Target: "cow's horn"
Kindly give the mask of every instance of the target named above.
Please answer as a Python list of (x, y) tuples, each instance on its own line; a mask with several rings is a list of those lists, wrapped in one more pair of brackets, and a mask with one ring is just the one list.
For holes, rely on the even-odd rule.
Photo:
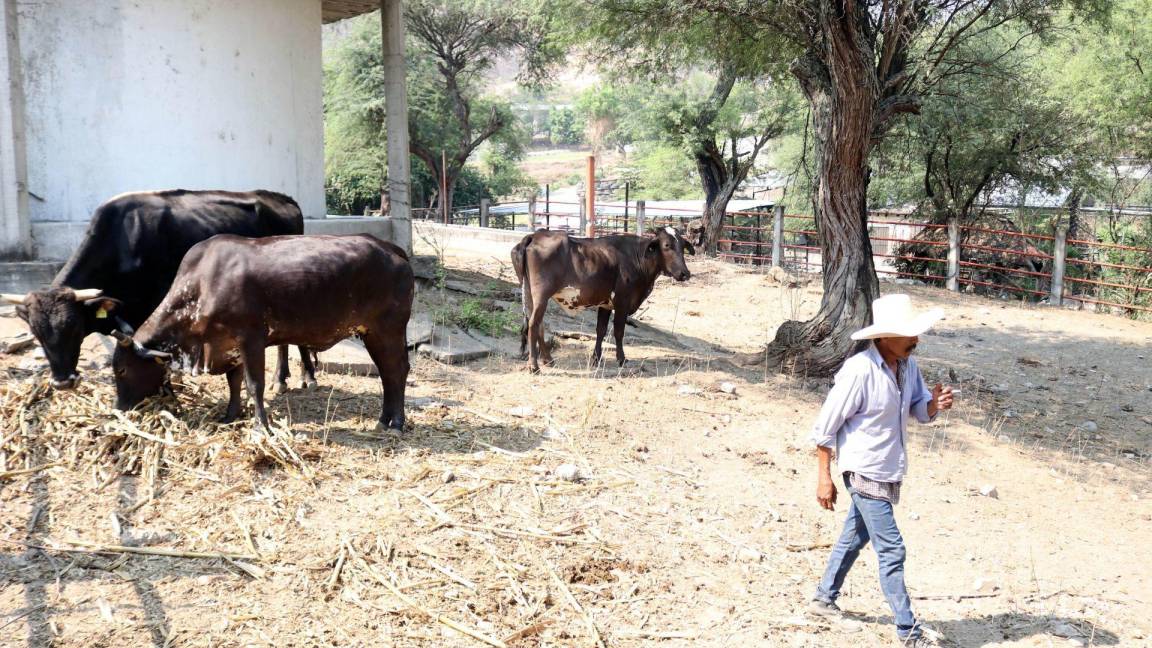
[(134, 342), (133, 338), (122, 331), (118, 330), (112, 330), (111, 335), (118, 340), (119, 346), (127, 348), (133, 346)]
[(82, 302), (102, 296), (103, 292), (102, 289), (83, 289), (74, 291), (76, 301)]
[(10, 303), (15, 304), (23, 304), (26, 298), (26, 295), (14, 294), (0, 294), (0, 300)]

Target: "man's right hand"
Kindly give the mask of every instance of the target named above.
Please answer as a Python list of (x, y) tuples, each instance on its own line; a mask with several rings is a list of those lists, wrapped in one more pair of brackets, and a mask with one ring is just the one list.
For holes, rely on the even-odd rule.
[(829, 475), (824, 475), (819, 480), (817, 490), (817, 497), (818, 501), (822, 507), (830, 511), (834, 510), (837, 494), (837, 490)]

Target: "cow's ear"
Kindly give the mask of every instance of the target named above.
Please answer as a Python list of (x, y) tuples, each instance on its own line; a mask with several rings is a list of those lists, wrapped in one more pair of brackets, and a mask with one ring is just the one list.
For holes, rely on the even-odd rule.
[(122, 301), (113, 298), (101, 296), (83, 301), (85, 307), (93, 309), (96, 319), (105, 319), (122, 307)]

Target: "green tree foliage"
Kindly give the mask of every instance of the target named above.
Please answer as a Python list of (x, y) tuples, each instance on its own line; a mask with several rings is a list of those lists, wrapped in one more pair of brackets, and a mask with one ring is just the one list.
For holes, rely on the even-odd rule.
[(705, 203), (705, 251), (714, 255), (728, 202), (752, 168), (761, 149), (781, 132), (796, 92), (772, 81), (782, 76), (789, 51), (769, 33), (750, 30), (742, 18), (721, 13), (698, 12), (688, 3), (671, 3), (652, 0), (611, 0), (601, 2), (572, 4), (568, 19), (578, 40), (590, 44), (585, 52), (617, 78), (647, 81), (630, 93), (622, 92), (620, 84), (606, 86), (583, 96), (583, 113), (588, 116), (589, 138), (595, 148), (640, 139), (643, 135), (680, 148), (696, 168)]
[(521, 62), (521, 78), (527, 83), (541, 81), (562, 52), (552, 37), (551, 20), (542, 3), (535, 0), (414, 0), (406, 4), (405, 15), (411, 42), (412, 79), (409, 83), (410, 143), (412, 153), (437, 177), (446, 176), (447, 195), (439, 198), (450, 207), (457, 180), (473, 152), (484, 143), (513, 127), (514, 117), (508, 102), (483, 96), (481, 78), (500, 56), (517, 55)]
[(386, 138), (382, 64), (378, 17), (376, 21), (360, 19), (348, 35), (327, 58), (324, 69), (325, 157), (326, 197), (329, 211), (342, 214), (361, 214), (366, 207), (379, 207), (382, 193), (386, 184)]
[[(469, 2), (410, 2), (406, 7), (411, 42), (407, 46), (410, 149), (417, 160), (412, 164), (413, 204), (440, 204), (441, 153), (446, 153), (449, 193), (459, 204), (476, 205), (482, 197), (523, 194), (526, 181), (513, 164), (521, 157), (526, 136), (515, 122), (508, 102), (482, 96), (481, 76), (498, 56), (517, 53), (523, 58), (522, 73), (525, 83), (540, 79), (559, 52), (548, 40), (548, 23), (538, 4), (526, 1), (509, 3)], [(386, 183), (386, 143), (383, 66), (378, 13), (356, 19), (350, 32), (331, 54), (325, 68), (326, 183), (330, 210), (359, 214), (366, 206), (377, 206)], [(480, 170), (467, 165), (476, 151), (487, 142), (491, 150)]]

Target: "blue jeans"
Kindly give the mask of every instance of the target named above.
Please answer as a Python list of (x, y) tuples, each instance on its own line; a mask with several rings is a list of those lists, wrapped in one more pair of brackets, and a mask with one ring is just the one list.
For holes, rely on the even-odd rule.
[(851, 503), (843, 532), (832, 550), (828, 565), (816, 592), (815, 599), (830, 603), (835, 601), (848, 573), (862, 549), (871, 541), (878, 557), (880, 586), (894, 615), (898, 635), (903, 639), (920, 636), (920, 630), (911, 609), (910, 599), (904, 583), (904, 564), (906, 553), (902, 537), (894, 519), (893, 508), (890, 502), (864, 497), (856, 493), (845, 478), (845, 487), (851, 495)]

